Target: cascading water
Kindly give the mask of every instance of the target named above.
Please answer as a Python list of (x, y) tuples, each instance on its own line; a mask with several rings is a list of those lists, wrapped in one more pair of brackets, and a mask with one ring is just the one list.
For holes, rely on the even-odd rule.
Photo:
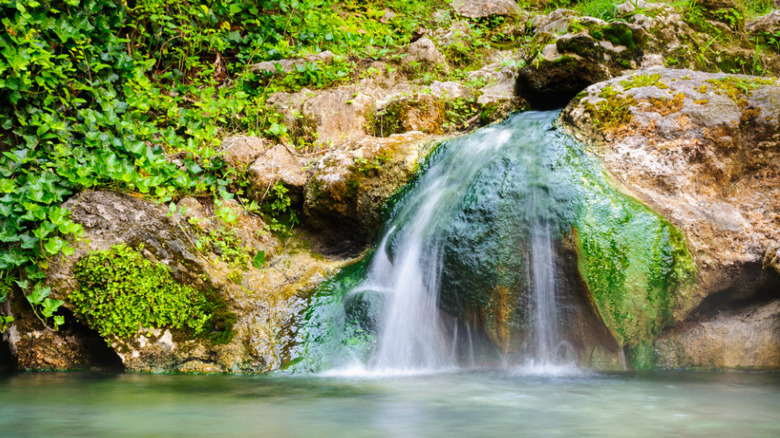
[[(510, 364), (519, 372), (547, 374), (570, 371), (575, 363), (600, 368), (621, 369), (623, 334), (638, 336), (658, 330), (659, 317), (671, 313), (670, 296), (690, 281), (692, 260), (679, 231), (638, 201), (617, 191), (610, 183), (597, 160), (587, 155), (579, 143), (552, 128), (558, 112), (529, 112), (511, 116), (506, 121), (443, 144), (430, 155), (416, 181), (409, 184), (396, 197), (379, 244), (369, 261), (356, 263), (323, 284), (313, 298), (296, 336), (300, 342), (290, 353), (290, 371), (318, 371), (359, 367), (372, 373), (404, 373), (446, 369), (460, 366)], [(634, 362), (652, 357), (645, 344), (634, 343)]]
[(409, 371), (437, 369), (454, 366), (456, 359), (438, 309), (439, 280), (443, 240), (434, 232), (450, 217), (467, 187), (493, 154), (509, 142), (511, 136), (508, 131), (492, 128), (483, 131), (430, 168), (420, 179), (405, 201), (394, 214), (388, 231), (380, 243), (364, 284), (353, 292), (376, 291), (384, 294), (385, 313), (381, 319), (376, 350), (369, 362), (371, 368), (405, 370)]
[[(537, 131), (518, 133), (515, 128), (502, 125), (491, 127), (449, 145), (449, 150), (425, 172), (393, 214), (389, 227), (378, 248), (363, 284), (351, 293), (378, 292), (384, 296), (384, 313), (380, 320), (376, 348), (367, 364), (369, 368), (382, 370), (415, 371), (448, 368), (458, 364), (457, 342), (464, 342), (463, 336), (459, 341), (456, 331), (447, 329), (438, 305), (441, 283), (443, 253), (445, 249), (448, 222), (457, 214), (469, 189), (477, 178), (484, 177), (484, 171), (490, 162), (509, 153), (517, 154), (524, 166), (517, 171), (529, 173), (524, 180), (537, 186), (526, 199), (527, 207), (516, 210), (530, 216), (518, 221), (517, 235), (530, 232), (532, 299), (530, 303), (533, 313), (531, 333), (535, 340), (532, 353), (542, 364), (553, 362), (554, 348), (560, 341), (557, 331), (554, 267), (549, 202), (544, 196), (548, 173), (542, 167), (540, 156), (544, 150), (540, 131), (551, 120), (548, 113), (528, 113), (522, 121)], [(522, 223), (533, 223), (532, 230), (522, 230)], [(513, 151), (501, 151), (508, 146)], [(465, 342), (471, 343), (467, 335)]]

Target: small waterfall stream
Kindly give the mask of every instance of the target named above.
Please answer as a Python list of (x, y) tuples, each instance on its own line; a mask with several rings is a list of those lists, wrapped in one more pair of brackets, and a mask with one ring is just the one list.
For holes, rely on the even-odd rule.
[[(640, 336), (658, 329), (658, 315), (671, 314), (672, 297), (691, 281), (693, 263), (681, 233), (645, 205), (616, 189), (596, 158), (586, 153), (583, 146), (553, 127), (558, 111), (516, 113), (503, 122), (442, 144), (427, 158), (417, 178), (398, 193), (391, 204), (380, 241), (370, 258), (347, 267), (319, 287), (295, 336), (300, 341), (290, 353), (292, 373), (343, 369), (345, 374), (410, 374), (466, 367), (507, 366), (515, 372), (529, 374), (568, 374), (580, 366), (601, 369), (624, 369), (627, 362), (644, 366), (653, 359), (646, 344), (625, 345), (624, 333)], [(623, 346), (629, 347), (628, 358), (623, 357)]]
[(456, 356), (452, 343), (456, 338), (447, 335), (438, 306), (439, 280), (443, 239), (437, 238), (435, 230), (452, 215), (466, 188), (494, 154), (508, 143), (511, 137), (510, 133), (497, 127), (483, 130), (470, 141), (463, 144), (424, 173), (391, 221), (389, 229), (381, 241), (363, 284), (352, 292), (375, 291), (384, 294), (384, 314), (381, 319), (376, 349), (368, 364), (371, 369), (390, 369), (402, 371), (433, 370), (455, 366)]
[[(459, 363), (457, 342), (466, 342), (467, 359), (473, 361), (473, 342), (469, 324), (458, 337), (460, 325), (445, 324), (444, 317), (439, 309), (443, 253), (448, 240), (442, 231), (462, 207), (464, 197), (477, 178), (484, 177), (484, 168), (501, 155), (514, 154), (523, 166), (516, 171), (528, 173), (522, 180), (535, 187), (521, 187), (531, 195), (524, 198), (528, 205), (514, 209), (527, 217), (517, 218), (517, 229), (510, 231), (519, 235), (528, 234), (530, 238), (530, 272), (532, 325), (529, 335), (533, 340), (529, 353), (535, 366), (557, 363), (556, 350), (560, 343), (557, 327), (555, 268), (553, 249), (553, 231), (547, 189), (549, 171), (542, 166), (544, 131), (551, 120), (550, 113), (527, 113), (521, 117), (528, 128), (520, 133), (513, 127), (500, 125), (487, 128), (449, 145), (449, 150), (426, 170), (396, 210), (379, 245), (364, 282), (350, 293), (377, 292), (383, 296), (384, 308), (377, 336), (377, 345), (366, 365), (369, 370), (392, 370), (398, 372), (414, 372), (455, 367)], [(532, 224), (531, 229), (524, 229), (522, 224)]]

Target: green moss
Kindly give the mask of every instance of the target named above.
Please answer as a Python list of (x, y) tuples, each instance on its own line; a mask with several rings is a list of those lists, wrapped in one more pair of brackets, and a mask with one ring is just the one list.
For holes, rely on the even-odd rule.
[(680, 231), (640, 202), (606, 185), (589, 194), (575, 223), (579, 270), (593, 297), (600, 314), (621, 345), (635, 346), (642, 342), (650, 342), (673, 318), (672, 310), (678, 294), (683, 293), (695, 279), (695, 266), (691, 255), (687, 250), (684, 237)]
[(76, 317), (98, 332), (104, 338), (115, 336), (126, 339), (137, 333), (140, 328), (168, 328), (179, 332), (208, 338), (216, 342), (227, 342), (232, 336), (232, 327), (235, 317), (227, 309), (226, 303), (213, 292), (203, 293), (174, 281), (168, 268), (161, 263), (153, 263), (131, 248), (121, 244), (107, 250), (94, 252), (81, 259), (74, 267), (74, 274), (80, 285), (79, 289), (71, 293), (68, 299), (73, 306)]
[(361, 314), (376, 314), (379, 310), (371, 306), (382, 304), (367, 302), (357, 312), (354, 306), (348, 306), (350, 298), (347, 294), (363, 280), (370, 256), (366, 256), (362, 261), (346, 267), (333, 277), (319, 286), (312, 297), (297, 335), (303, 341), (290, 351), (290, 361), (283, 367), (293, 372), (308, 372), (319, 371), (337, 366), (340, 360), (351, 360), (355, 358), (366, 358), (375, 342), (374, 334), (369, 331), (366, 322), (360, 319)]
[(621, 81), (620, 83), (624, 90), (628, 90), (634, 88), (653, 86), (662, 89), (666, 89), (669, 87), (660, 80), (661, 75), (657, 73), (649, 75), (645, 74), (641, 75), (634, 74), (628, 79)]
[(633, 118), (630, 107), (638, 102), (631, 96), (624, 95), (612, 86), (606, 86), (599, 95), (603, 100), (598, 101), (595, 105), (591, 103), (586, 103), (584, 107), (587, 112), (589, 112), (596, 127), (608, 132), (614, 131), (632, 122)]
[(739, 76), (727, 76), (722, 78), (706, 80), (711, 85), (716, 94), (729, 96), (741, 109), (747, 106), (747, 99), (752, 93), (752, 91), (762, 86), (771, 85), (776, 85), (778, 79), (768, 78), (745, 77)]

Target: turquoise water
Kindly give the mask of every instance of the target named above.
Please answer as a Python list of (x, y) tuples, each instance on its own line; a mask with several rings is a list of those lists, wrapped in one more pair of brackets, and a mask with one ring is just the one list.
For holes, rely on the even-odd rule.
[(0, 437), (224, 436), (303, 437), (418, 437), (597, 436), (780, 437), (780, 373), (640, 373), (586, 374), (551, 377), (528, 375), (511, 370), (475, 371), (414, 376), (370, 378), (272, 375), (262, 376), (213, 376), (53, 373), (21, 374), (0, 378)]

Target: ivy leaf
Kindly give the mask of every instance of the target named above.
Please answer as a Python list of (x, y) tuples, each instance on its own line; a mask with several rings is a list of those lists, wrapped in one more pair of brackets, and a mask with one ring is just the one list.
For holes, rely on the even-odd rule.
[(45, 298), (42, 303), (41, 313), (46, 317), (49, 318), (53, 316), (54, 312), (56, 312), (59, 308), (65, 301), (59, 300), (54, 300), (50, 298)]
[(46, 252), (51, 255), (55, 255), (59, 253), (66, 244), (66, 242), (59, 237), (55, 237), (48, 240), (44, 245)]
[(252, 261), (254, 266), (259, 269), (266, 263), (265, 256), (265, 252), (261, 250), (254, 256)]
[(51, 291), (51, 287), (43, 287), (42, 283), (38, 283), (34, 288), (32, 293), (26, 296), (30, 303), (35, 305), (43, 303), (44, 299), (50, 295)]
[(0, 269), (7, 269), (20, 266), (27, 262), (28, 262), (29, 258), (19, 250), (15, 248), (13, 248), (8, 251), (0, 255)]

